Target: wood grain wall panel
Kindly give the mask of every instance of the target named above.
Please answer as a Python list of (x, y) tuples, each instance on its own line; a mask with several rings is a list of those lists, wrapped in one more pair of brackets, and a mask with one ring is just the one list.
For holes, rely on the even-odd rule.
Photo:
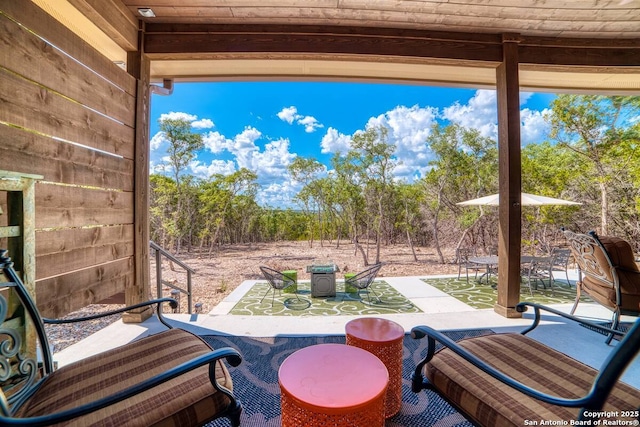
[(97, 227), (78, 229), (70, 229), (50, 231), (41, 231), (36, 233), (36, 250), (38, 254), (36, 261), (36, 280), (54, 276), (108, 262), (130, 257), (134, 255), (133, 234), (133, 225), (127, 225), (115, 226)]
[(0, 99), (3, 105), (0, 109), (0, 120), (15, 125), (84, 145), (128, 158), (133, 159), (133, 151), (134, 129), (124, 125), (95, 112), (33, 82), (19, 77), (3, 69), (0, 69)]
[(89, 225), (133, 224), (133, 193), (129, 192), (108, 191), (90, 188), (45, 184), (40, 183), (36, 187), (36, 229), (75, 227), (81, 227)]
[(37, 303), (45, 315), (60, 316), (111, 296), (134, 284), (134, 157), (137, 80), (94, 49), (30, 1), (0, 0), (0, 122), (0, 144), (3, 148), (0, 169), (43, 175), (44, 179), (36, 185), (36, 287)]
[(40, 230), (36, 232), (36, 250), (39, 256), (48, 256), (61, 252), (67, 252), (85, 248), (113, 245), (118, 243), (121, 240), (127, 240), (133, 237), (133, 224), (120, 224), (120, 225), (92, 227), (77, 229)]
[(117, 293), (123, 292), (126, 287), (131, 285), (133, 278), (133, 259), (130, 257), (80, 270), (71, 272), (66, 274), (37, 281), (36, 286), (36, 298), (38, 302), (38, 307), (43, 316), (50, 317), (59, 317), (77, 309), (107, 298)]
[(14, 169), (25, 173), (44, 175), (44, 181), (98, 187), (128, 191), (133, 191), (133, 175), (134, 167), (133, 160), (116, 157), (80, 146), (53, 139), (49, 137), (30, 132), (17, 128), (0, 124), (0, 144), (3, 148), (3, 157), (8, 165)]
[(0, 57), (0, 66), (74, 100), (131, 127), (134, 125), (134, 117), (135, 97), (112, 84), (91, 70), (66, 55), (62, 52), (8, 18), (0, 14), (0, 43), (10, 47), (13, 51), (11, 55), (5, 54)]
[[(75, 35), (75, 34), (30, 1), (0, 0), (0, 12), (10, 17), (66, 53), (71, 57), (76, 59), (90, 69), (95, 70), (106, 79), (129, 94), (135, 95), (136, 85), (136, 80), (122, 69)], [(0, 49), (0, 55), (13, 55), (11, 49)]]

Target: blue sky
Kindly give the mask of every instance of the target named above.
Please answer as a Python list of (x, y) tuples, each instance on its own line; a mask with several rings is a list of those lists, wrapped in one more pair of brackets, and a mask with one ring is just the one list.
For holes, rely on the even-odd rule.
[[(312, 82), (222, 82), (218, 83), (176, 83), (172, 96), (153, 95), (151, 103), (151, 172), (163, 172), (168, 143), (159, 131), (159, 121), (162, 117), (179, 116), (191, 121), (193, 130), (203, 135), (205, 147), (190, 166), (189, 174), (205, 178), (214, 173), (227, 174), (244, 167), (257, 172), (261, 190), (258, 197), (260, 203), (276, 207), (292, 206), (290, 200), (300, 188), (299, 184), (288, 178), (287, 167), (296, 156), (313, 157), (330, 167), (329, 159), (338, 151), (346, 152), (353, 134), (370, 126), (386, 126), (389, 130), (389, 139), (396, 147), (395, 155), (399, 163), (394, 172), (397, 178), (411, 181), (423, 174), (431, 157), (429, 148), (425, 143), (433, 123), (458, 123), (466, 127), (478, 129), (483, 135), (497, 139), (497, 111), (495, 91), (460, 89), (412, 85)], [(548, 129), (542, 117), (555, 95), (539, 93), (521, 93), (522, 145), (544, 141)]]

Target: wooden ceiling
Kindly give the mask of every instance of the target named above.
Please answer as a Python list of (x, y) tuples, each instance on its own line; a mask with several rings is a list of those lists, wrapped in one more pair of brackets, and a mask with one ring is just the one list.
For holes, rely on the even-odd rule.
[[(150, 60), (153, 81), (171, 78), (177, 81), (229, 80), (293, 80), (300, 79), (390, 81), (474, 87), (495, 87), (495, 69), (502, 59), (502, 44), (505, 38), (519, 44), (520, 82), (523, 90), (640, 94), (640, 0), (100, 0), (31, 0), (39, 4), (48, 3), (53, 10), (68, 2), (125, 51), (136, 50), (139, 21), (145, 22), (144, 49)], [(156, 16), (148, 19), (140, 15), (138, 8), (150, 8)]]
[(488, 34), (517, 33), (528, 36), (619, 39), (640, 37), (640, 0), (122, 0), (132, 13), (138, 17), (138, 8), (150, 8), (155, 12), (156, 18), (141, 18), (147, 22), (203, 24), (266, 24), (319, 25), (414, 29)]

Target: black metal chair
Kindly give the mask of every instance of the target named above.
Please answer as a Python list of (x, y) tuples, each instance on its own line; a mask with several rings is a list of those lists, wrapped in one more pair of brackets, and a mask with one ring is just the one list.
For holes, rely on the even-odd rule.
[[(263, 296), (260, 302), (262, 302), (269, 292), (273, 292), (272, 299), (272, 307), (274, 303), (276, 289), (281, 294), (283, 290), (293, 286), (297, 286), (297, 283), (295, 279), (281, 272), (271, 268), (263, 266), (259, 266), (260, 269), (263, 275), (268, 282), (270, 286), (267, 291)], [(297, 293), (297, 288), (294, 294), (300, 303), (302, 301)]]
[[(601, 367), (597, 370), (526, 335), (538, 325), (543, 317), (540, 311), (546, 311), (604, 334), (619, 334), (616, 331), (545, 306), (532, 303), (521, 303), (516, 306), (517, 312), (525, 312), (529, 306), (534, 310), (533, 325), (519, 333), (512, 332), (480, 335), (456, 342), (440, 332), (427, 326), (412, 327), (411, 336), (416, 339), (427, 338), (426, 356), (417, 365), (412, 376), (412, 391), (417, 393), (426, 388), (433, 390), (454, 406), (476, 425), (526, 425), (526, 420), (538, 419), (543, 412), (546, 419), (564, 420), (568, 425), (570, 419), (581, 420), (575, 425), (596, 425), (596, 418), (616, 414), (615, 418), (634, 426), (637, 421), (637, 410), (640, 406), (640, 391), (618, 380), (640, 351), (640, 320), (636, 322), (611, 352)], [(436, 343), (444, 347), (437, 350)]]
[(488, 268), (484, 265), (479, 264), (470, 262), (469, 259), (471, 257), (477, 256), (477, 252), (474, 248), (464, 247), (456, 249), (456, 262), (458, 265), (458, 279), (460, 279), (462, 269), (465, 269), (467, 284), (469, 281), (469, 270), (473, 271), (476, 281), (478, 277), (478, 272), (482, 271), (483, 273), (488, 272)]
[[(226, 347), (215, 350), (199, 337), (185, 330), (171, 327), (162, 316), (161, 305), (166, 302), (176, 307), (176, 301), (169, 298), (162, 298), (87, 317), (60, 320), (41, 318), (33, 300), (14, 270), (5, 250), (0, 250), (0, 334), (0, 426), (35, 426), (62, 425), (71, 422), (75, 425), (172, 425), (189, 426), (202, 425), (220, 417), (227, 417), (233, 426), (239, 426), (242, 407), (233, 394), (233, 384), (223, 360), (235, 367), (241, 363), (241, 355), (234, 349)], [(153, 305), (157, 306), (157, 318), (170, 329), (55, 369), (53, 357), (43, 324), (75, 323)]]
[(371, 286), (375, 279), (378, 273), (382, 266), (382, 263), (378, 263), (367, 268), (354, 276), (345, 279), (345, 287), (350, 286), (355, 287), (358, 291), (358, 296), (361, 290), (365, 290), (367, 294), (367, 298), (370, 304), (371, 302), (369, 291), (373, 292), (377, 299), (380, 303), (380, 299)]

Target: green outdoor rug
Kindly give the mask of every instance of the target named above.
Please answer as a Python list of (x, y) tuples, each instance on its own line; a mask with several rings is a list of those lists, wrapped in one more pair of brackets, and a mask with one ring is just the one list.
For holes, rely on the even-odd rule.
[(337, 288), (336, 297), (311, 297), (310, 282), (299, 282), (297, 294), (300, 298), (301, 302), (291, 293), (280, 293), (276, 291), (272, 306), (272, 291), (260, 302), (269, 288), (267, 282), (257, 282), (230, 311), (230, 315), (310, 316), (395, 314), (400, 313), (418, 313), (423, 312), (394, 288), (386, 282), (377, 280), (371, 286), (381, 301), (376, 300), (375, 296), (372, 292), (370, 304), (365, 290), (360, 292), (360, 296), (356, 293), (344, 293), (344, 284), (340, 282), (336, 283)]
[[(497, 290), (493, 288), (485, 282), (480, 283), (470, 277), (468, 284), (465, 276), (460, 279), (454, 278), (421, 279), (426, 283), (440, 290), (477, 309), (492, 309), (496, 303), (497, 299)], [(571, 286), (566, 283), (555, 282), (553, 286), (553, 294), (549, 286), (543, 288), (542, 284), (538, 282), (538, 289), (534, 287), (532, 296), (526, 283), (521, 284), (520, 293), (520, 301), (524, 301), (538, 303), (547, 305), (552, 304), (573, 303), (576, 296), (575, 286)], [(582, 297), (580, 301), (591, 301), (586, 297)]]

